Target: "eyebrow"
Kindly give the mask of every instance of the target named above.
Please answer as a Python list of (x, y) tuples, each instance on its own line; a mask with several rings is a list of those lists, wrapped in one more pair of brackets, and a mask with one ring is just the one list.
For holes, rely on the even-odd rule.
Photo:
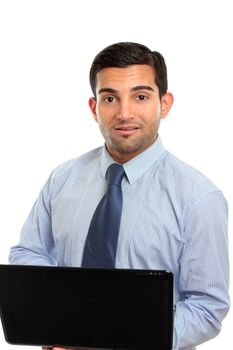
[(133, 91), (146, 90), (153, 91), (154, 93), (154, 89), (150, 86), (146, 85), (139, 85), (134, 87), (130, 90)]
[(103, 92), (113, 93), (117, 93), (118, 91), (112, 88), (101, 88), (98, 92), (98, 94), (105, 93)]
[[(130, 89), (130, 91), (134, 91), (147, 90), (154, 92), (154, 90), (151, 86), (145, 85), (140, 85), (136, 86)], [(115, 89), (111, 88), (101, 88), (98, 92), (98, 94), (105, 93), (105, 92), (112, 93), (118, 93), (119, 91)]]

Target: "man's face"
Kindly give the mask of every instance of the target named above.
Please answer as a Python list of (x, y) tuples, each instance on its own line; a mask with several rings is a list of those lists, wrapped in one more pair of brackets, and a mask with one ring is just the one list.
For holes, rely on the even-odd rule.
[(126, 68), (104, 68), (97, 74), (96, 95), (96, 99), (92, 98), (89, 101), (89, 105), (106, 143), (106, 147), (114, 160), (120, 163), (124, 163), (142, 152), (155, 142), (160, 124), (160, 119), (166, 117), (173, 102), (172, 94), (166, 93), (160, 100), (158, 88), (155, 82), (155, 73), (152, 67), (148, 65), (132, 65)]

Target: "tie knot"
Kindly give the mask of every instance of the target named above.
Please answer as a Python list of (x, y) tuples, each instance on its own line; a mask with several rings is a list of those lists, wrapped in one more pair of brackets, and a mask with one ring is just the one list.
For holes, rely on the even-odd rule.
[(110, 165), (107, 170), (106, 176), (107, 182), (108, 180), (108, 185), (113, 185), (121, 187), (121, 182), (125, 172), (124, 173), (124, 169), (122, 165), (115, 163), (114, 163)]

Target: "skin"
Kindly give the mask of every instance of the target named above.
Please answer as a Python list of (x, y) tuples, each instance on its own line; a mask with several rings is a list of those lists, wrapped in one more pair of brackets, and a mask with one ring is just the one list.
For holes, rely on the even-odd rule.
[[(168, 114), (173, 103), (173, 95), (167, 91), (160, 100), (158, 87), (155, 82), (155, 73), (153, 68), (148, 65), (132, 65), (126, 68), (104, 68), (97, 74), (96, 99), (92, 96), (89, 100), (89, 105), (95, 120), (98, 124), (105, 141), (109, 153), (115, 161), (122, 164), (128, 161), (142, 152), (152, 145), (156, 140), (160, 124), (160, 120), (165, 118)], [(49, 347), (43, 347), (42, 350), (73, 350), (69, 348)]]
[(42, 350), (79, 350), (79, 348), (73, 349), (75, 348), (70, 349), (72, 348), (67, 348), (53, 347), (54, 348), (48, 347), (42, 347)]
[(152, 145), (156, 140), (161, 119), (164, 119), (168, 114), (173, 102), (173, 95), (167, 91), (160, 100), (158, 87), (155, 82), (155, 73), (153, 68), (148, 65), (132, 65), (126, 68), (104, 68), (97, 74), (96, 99), (93, 97), (89, 99), (89, 106), (94, 117), (106, 142), (106, 146), (110, 154), (115, 161), (122, 164), (128, 161), (142, 152)]

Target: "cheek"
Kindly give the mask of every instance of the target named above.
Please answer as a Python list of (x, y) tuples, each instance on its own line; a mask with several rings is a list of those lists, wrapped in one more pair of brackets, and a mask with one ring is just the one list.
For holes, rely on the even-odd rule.
[(155, 105), (157, 106), (153, 106), (151, 110), (151, 112), (155, 117), (156, 119), (160, 117), (161, 111), (161, 106), (159, 105)]
[(97, 111), (96, 117), (96, 121), (101, 125), (107, 128), (110, 127), (113, 122), (114, 119), (112, 111), (108, 108), (108, 110), (107, 110), (103, 108), (99, 108)]
[(109, 119), (107, 117), (103, 116), (103, 114), (98, 113), (95, 119), (98, 124), (100, 130), (102, 134), (102, 135), (107, 136), (109, 134), (111, 126), (110, 125)]
[(160, 108), (156, 107), (152, 107), (145, 110), (144, 111), (143, 116), (142, 118), (145, 124), (146, 124), (150, 127), (151, 126), (157, 125), (160, 120)]

